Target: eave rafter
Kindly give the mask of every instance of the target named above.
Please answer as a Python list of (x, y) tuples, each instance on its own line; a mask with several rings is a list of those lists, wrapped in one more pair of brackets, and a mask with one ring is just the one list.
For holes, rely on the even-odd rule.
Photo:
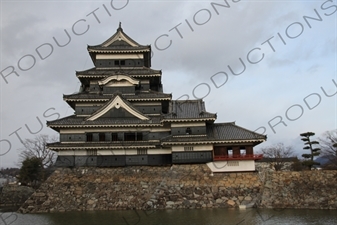
[[(99, 102), (97, 101), (102, 102), (106, 102), (110, 100), (108, 99), (76, 99), (66, 98), (65, 96), (64, 100), (70, 102)], [(135, 98), (133, 99), (128, 99), (128, 101), (134, 101), (132, 102), (139, 101), (168, 101), (172, 99), (170, 98)]]
[[(99, 75), (77, 74), (77, 78), (106, 78), (110, 76), (111, 75)], [(161, 77), (161, 74), (135, 74), (131, 75), (128, 75), (133, 78), (150, 77)]]
[(253, 143), (251, 142), (261, 143), (265, 141), (264, 139), (255, 139), (253, 140), (228, 140), (224, 141), (218, 140), (211, 141), (213, 140), (207, 141), (175, 141), (171, 141), (167, 142), (163, 141), (162, 144), (163, 146), (180, 145), (189, 145), (194, 144), (198, 145), (209, 144), (231, 144), (248, 143)]
[(139, 127), (161, 127), (164, 125), (160, 124), (145, 123), (143, 124), (138, 123), (136, 124), (117, 124), (99, 125), (96, 124), (92, 125), (85, 125), (87, 124), (79, 125), (48, 125), (48, 127), (53, 128), (114, 128)]
[(217, 119), (213, 118), (190, 118), (186, 119), (182, 118), (180, 119), (164, 119), (160, 121), (163, 122), (192, 122), (203, 121), (201, 122), (206, 121), (214, 121)]
[(135, 149), (143, 148), (146, 149), (152, 149), (156, 148), (156, 145), (139, 145), (133, 144), (135, 145), (128, 145), (122, 146), (124, 145), (118, 146), (113, 145), (101, 146), (102, 145), (96, 146), (79, 147), (77, 146), (71, 147), (67, 146), (63, 147), (53, 147), (49, 146), (48, 148), (55, 151), (70, 150), (80, 150), (78, 149), (84, 150), (88, 150), (95, 149), (100, 150), (109, 149), (107, 150), (114, 149)]

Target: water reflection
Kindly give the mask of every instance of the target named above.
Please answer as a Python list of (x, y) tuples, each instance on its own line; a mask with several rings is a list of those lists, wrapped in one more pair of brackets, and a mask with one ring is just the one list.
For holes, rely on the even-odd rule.
[(185, 210), (169, 210), (147, 211), (102, 211), (80, 212), (53, 213), (51, 214), (20, 214), (8, 212), (6, 213), (0, 213), (0, 225), (28, 225), (32, 224), (53, 225), (65, 224), (80, 225), (89, 225), (98, 224), (103, 225), (107, 224), (112, 225), (140, 225), (144, 224), (163, 225), (169, 224), (180, 225), (184, 225), (188, 224), (193, 225), (253, 225), (257, 224), (274, 225), (282, 224), (311, 225), (325, 224), (329, 225), (333, 224), (337, 224), (337, 210), (311, 210), (289, 209), (284, 210), (262, 209), (249, 209), (245, 210), (233, 209), (195, 209)]

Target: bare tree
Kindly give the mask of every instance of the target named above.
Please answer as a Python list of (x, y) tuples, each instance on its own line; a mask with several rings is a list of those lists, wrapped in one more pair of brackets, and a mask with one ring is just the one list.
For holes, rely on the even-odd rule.
[(326, 131), (323, 135), (323, 137), (319, 138), (321, 149), (322, 155), (324, 155), (329, 161), (328, 163), (331, 165), (337, 166), (337, 129), (334, 130), (328, 131)]
[(273, 159), (274, 165), (275, 170), (278, 171), (282, 169), (283, 168), (286, 161), (286, 159), (288, 159), (292, 157), (294, 157), (294, 152), (292, 146), (284, 146), (284, 144), (282, 143), (278, 143), (267, 147), (262, 148), (261, 151), (263, 154), (264, 158), (269, 158)]
[(53, 165), (55, 161), (56, 157), (56, 153), (52, 151), (47, 147), (47, 143), (55, 142), (57, 138), (53, 137), (49, 137), (48, 135), (42, 135), (44, 134), (40, 135), (39, 135), (32, 139), (25, 139), (22, 144), (23, 144), (23, 148), (17, 149), (21, 152), (19, 153), (20, 163), (22, 163), (25, 159), (30, 158), (36, 158), (40, 159), (44, 167), (49, 167)]

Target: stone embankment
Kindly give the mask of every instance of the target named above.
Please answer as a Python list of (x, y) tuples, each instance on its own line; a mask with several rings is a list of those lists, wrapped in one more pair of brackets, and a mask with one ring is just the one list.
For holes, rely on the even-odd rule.
[(19, 211), (25, 213), (48, 212), (80, 211), (93, 210), (152, 209), (210, 208), (227, 207), (250, 207), (254, 205), (260, 197), (260, 190), (262, 185), (258, 173), (254, 172), (244, 173), (224, 173), (212, 174), (206, 165), (199, 164), (197, 165), (174, 165), (171, 167), (153, 167), (147, 166), (116, 168), (79, 168), (69, 169), (61, 168), (56, 170), (47, 180), (22, 206)]
[(6, 186), (0, 188), (0, 209), (2, 208), (6, 208), (10, 207), (17, 208), (21, 206), (34, 192), (34, 189), (29, 187), (24, 186), (12, 185), (4, 185)]
[(326, 209), (337, 209), (337, 171), (303, 171), (299, 172), (287, 171), (279, 172), (268, 170), (258, 172), (236, 173), (212, 173), (206, 165), (200, 164), (196, 165), (174, 165), (170, 167), (152, 167), (148, 166), (113, 168), (58, 168), (21, 207), (19, 211), (25, 213), (76, 211), (99, 210), (114, 210), (135, 209), (139, 210), (197, 208), (244, 208), (248, 207), (277, 208), (303, 208)]
[(269, 208), (289, 208), (324, 209), (337, 209), (337, 171), (328, 171), (330, 170), (320, 171), (301, 171), (300, 172), (290, 171), (268, 173), (265, 179), (260, 207)]

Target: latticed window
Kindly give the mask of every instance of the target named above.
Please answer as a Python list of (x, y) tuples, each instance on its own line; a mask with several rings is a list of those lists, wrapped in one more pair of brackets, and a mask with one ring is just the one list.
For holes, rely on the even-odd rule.
[(142, 141), (143, 140), (143, 136), (142, 133), (137, 133), (137, 141)]
[(91, 133), (87, 133), (86, 136), (86, 141), (88, 142), (92, 142), (93, 140), (93, 134)]
[(97, 150), (87, 150), (87, 155), (92, 156), (93, 156), (97, 155)]
[(124, 136), (124, 141), (135, 141), (136, 140), (136, 136), (135, 133), (125, 133)]
[(146, 155), (147, 153), (147, 149), (137, 149), (137, 155)]
[(192, 131), (190, 127), (186, 128), (186, 134), (192, 134)]
[(105, 141), (105, 133), (99, 133), (99, 141)]
[(239, 161), (228, 161), (228, 164), (226, 165), (231, 166), (239, 166)]
[(111, 136), (111, 140), (114, 142), (118, 141), (118, 134), (116, 133), (112, 133)]
[(184, 151), (193, 151), (194, 147), (193, 149), (193, 146), (185, 146), (184, 149)]

